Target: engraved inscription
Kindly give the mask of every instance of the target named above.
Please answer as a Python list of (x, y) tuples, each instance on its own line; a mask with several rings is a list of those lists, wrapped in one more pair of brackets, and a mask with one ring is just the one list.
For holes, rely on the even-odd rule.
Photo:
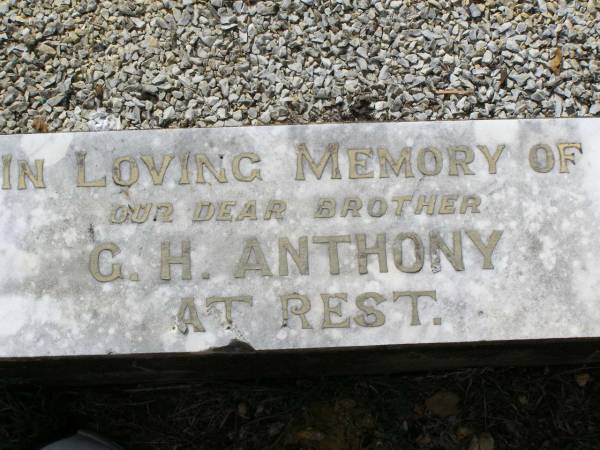
[(501, 121), (476, 122), (359, 124), (172, 130), (93, 134), (78, 133), (20, 137), (0, 136), (1, 177), (0, 256), (7, 270), (0, 280), (0, 313), (7, 304), (0, 353), (15, 356), (14, 347), (29, 348), (33, 356), (60, 354), (63, 348), (103, 353), (203, 352), (243, 341), (256, 350), (494, 340), (553, 338), (563, 317), (570, 318), (584, 307), (590, 322), (575, 324), (564, 335), (594, 334), (599, 317), (588, 303), (598, 290), (595, 256), (600, 250), (594, 235), (598, 216), (599, 133), (590, 127), (562, 126), (560, 121)]

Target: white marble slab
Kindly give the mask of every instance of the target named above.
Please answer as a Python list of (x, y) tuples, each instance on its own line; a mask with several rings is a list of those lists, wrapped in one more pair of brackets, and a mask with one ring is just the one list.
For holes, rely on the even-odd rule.
[[(343, 124), (241, 128), (134, 131), (0, 136), (0, 154), (4, 159), (0, 200), (0, 357), (186, 352), (196, 352), (226, 345), (233, 339), (243, 340), (257, 350), (600, 336), (600, 119), (550, 119), (411, 123)], [(332, 179), (332, 160), (325, 162), (320, 180), (303, 159), (304, 180), (298, 172), (298, 151), (303, 144), (317, 164), (328, 148), (338, 148), (339, 178)], [(292, 257), (282, 252), (289, 274), (280, 262), (279, 242), (286, 237), (296, 250), (303, 245), (305, 236), (309, 274), (301, 274)], [(161, 264), (161, 245), (168, 241), (172, 255), (181, 255), (183, 241), (190, 242), (189, 278), (183, 264)], [(396, 159), (403, 148), (412, 148), (408, 174), (405, 165), (397, 176), (389, 165), (379, 166), (383, 148)], [(367, 247), (375, 246), (378, 234), (386, 254), (368, 256), (367, 273), (360, 273), (358, 247), (363, 236)], [(413, 233), (423, 245), (423, 266), (414, 262), (415, 248), (406, 240), (401, 262), (396, 241), (401, 233)], [(152, 203), (148, 219), (142, 223), (121, 222), (127, 209)], [(160, 184), (155, 184), (143, 157), (159, 166), (166, 154), (173, 157)], [(431, 247), (437, 236), (451, 249), (455, 238), (463, 254), (452, 261)], [(222, 182), (205, 169), (203, 183), (197, 183), (196, 154), (211, 161)], [(335, 217), (319, 218), (314, 215), (321, 197), (336, 201)], [(194, 212), (203, 200), (216, 206), (212, 220), (194, 221)], [(338, 236), (339, 275), (325, 245), (323, 236)], [(77, 154), (85, 151), (85, 183), (107, 184), (94, 187), (78, 186)], [(269, 200), (285, 201), (285, 213), (264, 219)], [(436, 195), (434, 213), (418, 212), (418, 201)], [(494, 171), (481, 145), (492, 155), (503, 146)], [(222, 297), (235, 297), (228, 322)], [(356, 197), (364, 203), (357, 218), (343, 206), (357, 206)], [(424, 148), (439, 150), (439, 175), (431, 156)], [(224, 206), (221, 220), (215, 220), (224, 201), (231, 201), (231, 221)], [(129, 187), (130, 170), (134, 160), (139, 179)], [(292, 299), (284, 309), (282, 296), (302, 294), (306, 300)], [(415, 303), (403, 292), (428, 292)], [(43, 183), (36, 169), (35, 160), (43, 160)], [(190, 152), (187, 181), (181, 165)], [(346, 302), (338, 297), (323, 301), (325, 294), (344, 294)], [(489, 245), (487, 260), (476, 244), (478, 237), (480, 246)], [(472, 158), (472, 163), (453, 164), (451, 159)], [(396, 213), (402, 196), (407, 198), (400, 215)], [(256, 221), (252, 217), (250, 201), (256, 201)], [(383, 200), (387, 206), (386, 213), (380, 216)], [(367, 307), (378, 312), (366, 315)]]

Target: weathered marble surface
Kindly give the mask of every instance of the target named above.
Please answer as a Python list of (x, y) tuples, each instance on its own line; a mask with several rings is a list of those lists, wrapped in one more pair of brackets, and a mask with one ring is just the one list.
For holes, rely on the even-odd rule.
[[(256, 349), (275, 349), (600, 336), (600, 119), (561, 119), (407, 123), (345, 124), (243, 128), (139, 131), (0, 136), (0, 156), (11, 155), (11, 189), (0, 190), (0, 357), (202, 351), (240, 339)], [(319, 181), (305, 164), (306, 181), (296, 180), (296, 145), (303, 143), (317, 159), (331, 142), (339, 144), (340, 179), (332, 180), (329, 166)], [(236, 201), (234, 220), (245, 200), (257, 200), (258, 220), (192, 222), (193, 210), (199, 201)], [(418, 195), (459, 195), (477, 195), (481, 198), (480, 213), (437, 214), (414, 213)], [(154, 210), (146, 223), (110, 223), (112, 206), (134, 204), (172, 202), (174, 209), (172, 222), (154, 221)], [(424, 267), (417, 273), (402, 272), (394, 263), (393, 240), (401, 232), (415, 232), (424, 243)], [(289, 257), (289, 276), (280, 276), (277, 239), (286, 236), (296, 248), (301, 235), (308, 238), (310, 275), (301, 275)], [(429, 232), (437, 232), (449, 247), (452, 243), (452, 231), (461, 233), (464, 270), (457, 271), (442, 253), (440, 270), (432, 269)], [(190, 157), (190, 184), (180, 184), (180, 160), (185, 153), (204, 154), (216, 165), (225, 168), (228, 183), (218, 183), (207, 170), (205, 183), (196, 184), (196, 162)], [(393, 175), (381, 179), (376, 149), (385, 148), (395, 157), (406, 146), (413, 147), (413, 178)], [(380, 271), (377, 256), (369, 256), (368, 273), (359, 275), (355, 235), (365, 233), (368, 247), (374, 245), (377, 233), (387, 233), (387, 273)], [(191, 241), (191, 280), (181, 280), (181, 265), (171, 266), (171, 280), (161, 280), (161, 242), (170, 241), (173, 254), (181, 253), (181, 240)], [(249, 270), (244, 278), (233, 277), (246, 239), (258, 238), (272, 276)], [(386, 299), (376, 307), (385, 315), (385, 324), (377, 327), (361, 327), (354, 318), (365, 318), (355, 303), (357, 295), (375, 291)], [(306, 318), (313, 329), (302, 329), (300, 317), (291, 313), (287, 325), (283, 327), (281, 294), (304, 293), (312, 303)], [(112, 263), (122, 264), (122, 278), (100, 283), (90, 273), (90, 255), (95, 247), (109, 242), (119, 246), (119, 254), (102, 253), (99, 271), (110, 274)], [(333, 323), (349, 318), (349, 328), (322, 328), (324, 312), (320, 293), (348, 293), (348, 302), (332, 301), (332, 306), (343, 302), (342, 317), (330, 314)], [(113, 183), (113, 160), (124, 155), (136, 159), (140, 180), (129, 188)], [(475, 175), (449, 176), (448, 148), (461, 145), (473, 149), (474, 161), (468, 166)], [(326, 245), (311, 242), (314, 235), (351, 235), (351, 243), (339, 245), (340, 274), (331, 275)], [(25, 179), (27, 189), (18, 189), (18, 160), (27, 160), (33, 170), (35, 159), (44, 159), (44, 189), (36, 189)], [(438, 176), (423, 176), (416, 165), (419, 149), (433, 146), (440, 150), (444, 166)], [(360, 172), (374, 171), (374, 178), (349, 179), (348, 153), (350, 149), (373, 148), (374, 155)], [(484, 258), (465, 231), (477, 230), (485, 243), (494, 229), (503, 232), (491, 256), (493, 269), (482, 268)], [(529, 162), (530, 147), (541, 142), (549, 146), (556, 162), (548, 173), (535, 172)], [(194, 297), (199, 319), (207, 331), (195, 332), (176, 318), (183, 298)], [(154, 185), (141, 155), (152, 155), (158, 166), (163, 154), (175, 155), (161, 185)], [(248, 183), (236, 180), (231, 171), (232, 160), (243, 151), (259, 155), (260, 162), (242, 161), (242, 176), (260, 168), (261, 178)], [(77, 187), (76, 152), (86, 151), (86, 177), (91, 181), (106, 175), (106, 187)], [(425, 297), (418, 302), (420, 325), (416, 325), (409, 297), (393, 300), (393, 291), (436, 291), (437, 302)], [(252, 304), (234, 303), (231, 324), (225, 318), (223, 302), (206, 307), (207, 297), (252, 296)], [(338, 211), (334, 218), (313, 218), (319, 197), (336, 199)], [(282, 219), (263, 220), (264, 208), (269, 199), (286, 200), (287, 208)], [(339, 217), (344, 198), (359, 196), (365, 204), (358, 217)], [(386, 198), (389, 210), (381, 217), (370, 217), (365, 210), (370, 197)], [(493, 154), (499, 145), (505, 145), (494, 175), (478, 145), (485, 145)], [(574, 155), (574, 164), (565, 159), (562, 174), (558, 147), (558, 143), (581, 144), (582, 154), (573, 146), (564, 148), (564, 155)], [(392, 196), (414, 196), (398, 217)]]

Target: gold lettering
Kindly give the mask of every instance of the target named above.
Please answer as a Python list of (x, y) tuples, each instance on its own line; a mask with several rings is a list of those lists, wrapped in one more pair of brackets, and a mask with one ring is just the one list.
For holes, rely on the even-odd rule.
[(460, 214), (466, 214), (467, 209), (471, 208), (471, 213), (479, 213), (480, 211), (478, 207), (481, 203), (481, 198), (477, 195), (471, 195), (467, 196), (464, 196), (460, 207)]
[(86, 181), (86, 172), (85, 167), (86, 151), (76, 152), (77, 174), (77, 187), (106, 187), (106, 176), (103, 176), (102, 178), (91, 181)]
[[(244, 247), (239, 261), (235, 269), (234, 274), (235, 278), (246, 278), (246, 272), (250, 270), (259, 271), (262, 276), (272, 276), (272, 273), (267, 262), (261, 247), (260, 243), (257, 238), (252, 238), (244, 240)], [(253, 256), (254, 261), (250, 261)]]
[(236, 218), (236, 221), (240, 221), (248, 219), (249, 220), (257, 220), (256, 207), (256, 200), (250, 200), (245, 203), (241, 211)]
[(486, 145), (478, 145), (477, 147), (484, 155), (488, 163), (488, 168), (489, 174), (497, 174), (497, 163), (505, 148), (505, 145), (498, 145), (494, 155), (491, 155)]
[(122, 224), (128, 219), (129, 215), (129, 207), (125, 205), (117, 205), (112, 208), (111, 219), (110, 218), (111, 223), (116, 224)]
[[(387, 202), (381, 197), (374, 197), (369, 199), (367, 209), (368, 214), (372, 217), (381, 217), (386, 213), (387, 209)], [(377, 209), (374, 207), (378, 205)]]
[[(340, 322), (333, 322), (331, 315), (334, 314), (338, 317), (342, 317), (342, 302), (347, 302), (347, 293), (337, 293), (335, 294), (321, 294), (324, 309), (323, 316), (322, 328), (350, 328), (350, 318), (347, 318)], [(333, 299), (337, 299), (341, 301), (334, 306), (329, 302)]]
[(392, 201), (396, 202), (397, 204), (396, 210), (395, 213), (396, 216), (401, 216), (402, 211), (405, 204), (406, 203), (411, 201), (412, 199), (412, 195), (406, 195), (402, 196), (398, 196), (392, 197)]
[(243, 295), (242, 296), (224, 297), (211, 297), (207, 298), (206, 303), (207, 308), (216, 303), (223, 303), (225, 311), (225, 318), (228, 323), (232, 323), (232, 308), (234, 302), (243, 303), (253, 306), (253, 300), (251, 296)]
[(482, 269), (493, 269), (494, 267), (492, 261), (492, 254), (496, 247), (503, 233), (503, 230), (493, 230), (488, 239), (487, 244), (484, 244), (478, 231), (474, 230), (469, 230), (465, 232), (480, 252), (484, 258)]
[(393, 300), (394, 302), (400, 298), (405, 297), (411, 297), (411, 326), (416, 326), (421, 325), (419, 314), (418, 305), (418, 299), (421, 297), (429, 297), (437, 302), (436, 291), (402, 291), (398, 292), (393, 292)]
[[(427, 176), (433, 176), (437, 175), (441, 172), (443, 164), (442, 154), (439, 150), (433, 147), (428, 147), (420, 150), (417, 157), (417, 167), (421, 174)], [(426, 158), (429, 153), (433, 159), (434, 167), (429, 169), (427, 166), (427, 158)]]
[[(215, 209), (212, 203), (204, 201), (199, 201), (197, 205), (193, 215), (193, 221), (207, 221), (211, 219), (214, 215)], [(203, 212), (206, 207), (206, 214), (202, 217), (202, 212)]]
[[(404, 232), (397, 235), (392, 246), (395, 266), (401, 271), (407, 273), (414, 273), (418, 272), (423, 268), (424, 262), (424, 249), (422, 241), (416, 233), (410, 232)], [(403, 242), (410, 239), (413, 243), (415, 256), (412, 265), (404, 265)]]
[[(474, 172), (467, 166), (474, 161), (474, 153), (472, 149), (466, 146), (456, 146), (448, 149), (449, 161), (449, 176), (458, 176), (459, 172), (458, 167), (461, 167), (464, 175), (474, 175)], [(459, 153), (464, 156), (460, 159), (457, 157)]]
[[(546, 173), (551, 171), (554, 166), (555, 161), (554, 156), (552, 150), (548, 145), (542, 144), (537, 144), (532, 146), (529, 152), (529, 161), (531, 168), (537, 172), (542, 173)], [(539, 159), (539, 150), (541, 150), (545, 153), (545, 157), (543, 163)]]
[(242, 159), (248, 159), (252, 163), (257, 163), (261, 161), (260, 157), (256, 154), (252, 152), (245, 152), (235, 156), (232, 163), (232, 172), (235, 179), (239, 181), (246, 182), (250, 182), (256, 179), (261, 179), (260, 169), (252, 169), (249, 175), (242, 175), (240, 167), (240, 163)]
[(113, 257), (120, 253), (120, 248), (115, 244), (111, 242), (102, 243), (95, 246), (90, 255), (89, 264), (89, 270), (92, 276), (99, 282), (110, 282), (122, 277), (121, 264), (113, 263), (111, 266), (111, 272), (107, 274), (102, 273), (100, 269), (100, 257), (103, 252), (108, 252)]
[(231, 208), (236, 205), (236, 201), (224, 201), (220, 203), (219, 211), (216, 218), (217, 221), (232, 221), (233, 217), (231, 213)]
[(349, 198), (345, 198), (344, 201), (341, 212), (341, 217), (346, 217), (349, 211), (352, 213), (352, 217), (360, 217), (359, 210), (362, 208), (363, 204), (361, 199), (357, 197), (351, 197)]
[(356, 234), (357, 255), (358, 263), (358, 269), (360, 274), (368, 274), (368, 255), (377, 255), (378, 259), (380, 273), (388, 273), (386, 247), (386, 233), (379, 233), (376, 238), (376, 242), (375, 246), (367, 248), (366, 245), (366, 234)]
[[(181, 302), (177, 314), (177, 326), (180, 332), (184, 334), (188, 334), (188, 325), (192, 326), (194, 332), (204, 332), (206, 331), (199, 318), (197, 310), (194, 303), (194, 298), (191, 297), (181, 298)], [(186, 318), (186, 312), (188, 313)]]
[(308, 242), (308, 238), (305, 236), (301, 236), (298, 241), (298, 250), (296, 250), (290, 242), (288, 238), (279, 238), (278, 242), (279, 258), (279, 276), (286, 276), (289, 274), (288, 267), (288, 260), (287, 255), (291, 256), (298, 269), (299, 273), (302, 275), (309, 275)]
[(146, 204), (136, 205), (135, 207), (129, 206), (131, 213), (131, 221), (135, 223), (145, 223), (149, 216), (153, 205), (151, 202)]
[(415, 214), (420, 214), (424, 208), (427, 208), (426, 212), (428, 215), (432, 215), (434, 213), (437, 197), (435, 194), (431, 194), (428, 200), (425, 195), (419, 195), (417, 201), (417, 205), (415, 209)]
[(320, 198), (317, 209), (315, 212), (314, 218), (331, 218), (335, 215), (336, 209), (336, 200), (333, 198)]
[(190, 184), (188, 167), (190, 154), (191, 153), (187, 152), (182, 155), (180, 155), (180, 166), (181, 174), (179, 182), (179, 184), (183, 185), (186, 184)]
[(311, 305), (309, 299), (304, 295), (295, 293), (291, 294), (283, 295), (280, 298), (282, 306), (282, 319), (283, 321), (282, 326), (287, 327), (289, 320), (289, 302), (296, 299), (302, 303), (298, 306), (292, 307), (291, 312), (293, 314), (300, 317), (302, 329), (312, 329), (312, 327), (305, 316), (311, 310)]
[[(136, 162), (133, 158), (128, 156), (124, 156), (114, 160), (112, 173), (114, 183), (121, 186), (130, 186), (134, 184), (138, 181), (139, 177), (139, 170), (138, 166)], [(123, 163), (127, 163), (129, 166), (128, 174), (129, 172), (129, 177), (127, 180), (123, 179), (121, 167)]]
[(197, 178), (195, 183), (206, 183), (204, 175), (204, 168), (206, 167), (216, 180), (220, 183), (227, 183), (227, 179), (225, 169), (221, 168), (217, 170), (205, 154), (196, 154)]
[(181, 243), (181, 256), (175, 256), (171, 255), (171, 244), (169, 240), (161, 242), (161, 265), (160, 274), (162, 280), (171, 280), (171, 265), (174, 264), (182, 265), (182, 280), (192, 280), (191, 269), (191, 244), (189, 240), (183, 240)]
[(11, 189), (10, 168), (11, 163), (12, 159), (12, 155), (10, 154), (6, 154), (2, 156), (3, 168), (3, 178), (2, 189), (5, 190)]
[(441, 199), (441, 203), (439, 209), (439, 214), (453, 214), (455, 211), (455, 202), (458, 198), (458, 195), (442, 195)]
[(37, 189), (46, 187), (44, 183), (44, 160), (35, 160), (35, 164), (36, 168), (34, 174), (29, 164), (26, 160), (18, 160), (18, 166), (19, 170), (18, 179), (18, 183), (17, 188), (22, 190), (27, 188), (26, 182), (26, 178), (30, 180), (34, 187)]
[(286, 210), (287, 206), (286, 202), (282, 200), (269, 200), (264, 216), (264, 220), (270, 220), (272, 217), (279, 220), (283, 218), (283, 214)]
[(399, 176), (403, 166), (404, 168), (404, 178), (410, 178), (414, 177), (411, 163), (412, 157), (412, 148), (405, 148), (400, 151), (400, 155), (398, 160), (395, 161), (387, 149), (379, 148), (378, 152), (380, 171), (380, 178), (387, 178), (390, 176), (387, 169), (388, 164), (396, 176)]
[(430, 234), (430, 246), (431, 268), (434, 273), (441, 271), (441, 265), (440, 250), (452, 265), (456, 271), (464, 271), (464, 266), (462, 254), (462, 249), (461, 232), (457, 231), (453, 232), (453, 250), (451, 251), (437, 231), (432, 231)]
[(359, 295), (356, 299), (356, 306), (363, 314), (354, 317), (354, 321), (360, 326), (365, 327), (379, 327), (385, 324), (385, 316), (382, 311), (379, 310), (374, 307), (367, 304), (367, 301), (372, 300), (374, 301), (376, 306), (385, 301), (385, 298), (381, 295), (375, 292), (367, 292)]
[(575, 143), (559, 143), (558, 145), (560, 164), (560, 173), (569, 173), (567, 162), (569, 162), (575, 166), (575, 153), (566, 153), (565, 150), (570, 148), (573, 149), (578, 150), (581, 155), (582, 153), (582, 148), (581, 144)]
[[(348, 149), (349, 167), (349, 179), (355, 179), (374, 178), (374, 173), (372, 170), (367, 172), (361, 172), (367, 168), (368, 159), (359, 158), (359, 156), (365, 156), (368, 158), (372, 158), (373, 152), (371, 149)], [(360, 173), (358, 169), (361, 169)]]
[(160, 219), (161, 222), (167, 223), (172, 222), (173, 207), (172, 203), (168, 202), (158, 204), (156, 209), (155, 220)]
[(156, 165), (154, 159), (152, 155), (142, 155), (141, 158), (147, 167), (152, 179), (154, 185), (162, 185), (167, 170), (171, 162), (175, 157), (175, 156), (171, 154), (167, 154), (163, 156), (159, 170), (157, 170)]
[(338, 243), (351, 243), (351, 235), (333, 235), (331, 236), (313, 236), (312, 242), (319, 244), (328, 244), (328, 250), (330, 274), (335, 275), (339, 274), (340, 270), (338, 252)]
[(296, 180), (305, 180), (304, 167), (304, 160), (308, 163), (309, 167), (317, 179), (321, 179), (328, 162), (331, 161), (331, 179), (341, 179), (341, 174), (339, 168), (338, 152), (339, 146), (337, 143), (332, 143), (327, 146), (327, 148), (318, 164), (313, 160), (305, 144), (300, 144), (296, 146), (297, 157)]

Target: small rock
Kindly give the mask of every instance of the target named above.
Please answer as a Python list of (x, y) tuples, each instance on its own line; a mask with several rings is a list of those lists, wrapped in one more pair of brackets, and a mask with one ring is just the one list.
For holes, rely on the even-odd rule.
[(61, 93), (47, 100), (46, 104), (52, 107), (58, 106), (61, 102), (62, 103), (65, 98), (65, 95)]
[(442, 59), (442, 62), (445, 64), (453, 64), (454, 62), (454, 58), (452, 55), (446, 54), (445, 54)]
[(541, 102), (545, 100), (547, 97), (547, 96), (544, 91), (540, 90), (537, 90), (533, 95), (532, 93), (531, 99), (537, 102)]
[(518, 52), (520, 51), (520, 47), (517, 41), (513, 38), (509, 38), (506, 42), (506, 46), (505, 44), (506, 49), (512, 52)]
[(173, 106), (168, 106), (163, 112), (162, 116), (162, 120), (163, 124), (167, 124), (174, 120), (175, 116), (175, 110)]
[(54, 55), (56, 54), (56, 50), (52, 47), (44, 43), (40, 43), (37, 47), (37, 50), (42, 53), (50, 55)]
[(143, 84), (141, 88), (142, 92), (146, 94), (155, 95), (157, 95), (159, 90), (158, 87), (150, 84)]
[(219, 86), (222, 94), (225, 98), (229, 96), (229, 80), (227, 79), (223, 79), (219, 80)]
[(145, 27), (146, 23), (142, 20), (137, 18), (131, 18), (133, 25), (134, 23), (135, 28), (141, 29)]
[(257, 14), (264, 16), (270, 15), (274, 15), (276, 12), (276, 8), (275, 4), (271, 1), (260, 1), (256, 6), (256, 10)]
[(264, 113), (260, 115), (259, 120), (261, 123), (266, 124), (270, 123), (271, 121), (271, 116), (269, 111), (265, 111)]
[(161, 73), (152, 79), (152, 84), (157, 85), (164, 83), (167, 79), (164, 73)]
[(98, 131), (117, 130), (121, 129), (121, 123), (119, 118), (102, 111), (98, 111), (93, 113), (92, 114), (87, 123), (88, 129), (91, 131)]
[(469, 11), (470, 13), (473, 18), (477, 18), (481, 16), (482, 13), (477, 4), (471, 3), (471, 4), (469, 7)]
[(290, 64), (289, 63), (288, 68), (292, 71), (297, 73), (301, 73), (302, 71), (302, 64), (298, 62)]
[(389, 71), (387, 66), (383, 66), (380, 71), (378, 76), (378, 80), (380, 81), (384, 81), (389, 78)]

